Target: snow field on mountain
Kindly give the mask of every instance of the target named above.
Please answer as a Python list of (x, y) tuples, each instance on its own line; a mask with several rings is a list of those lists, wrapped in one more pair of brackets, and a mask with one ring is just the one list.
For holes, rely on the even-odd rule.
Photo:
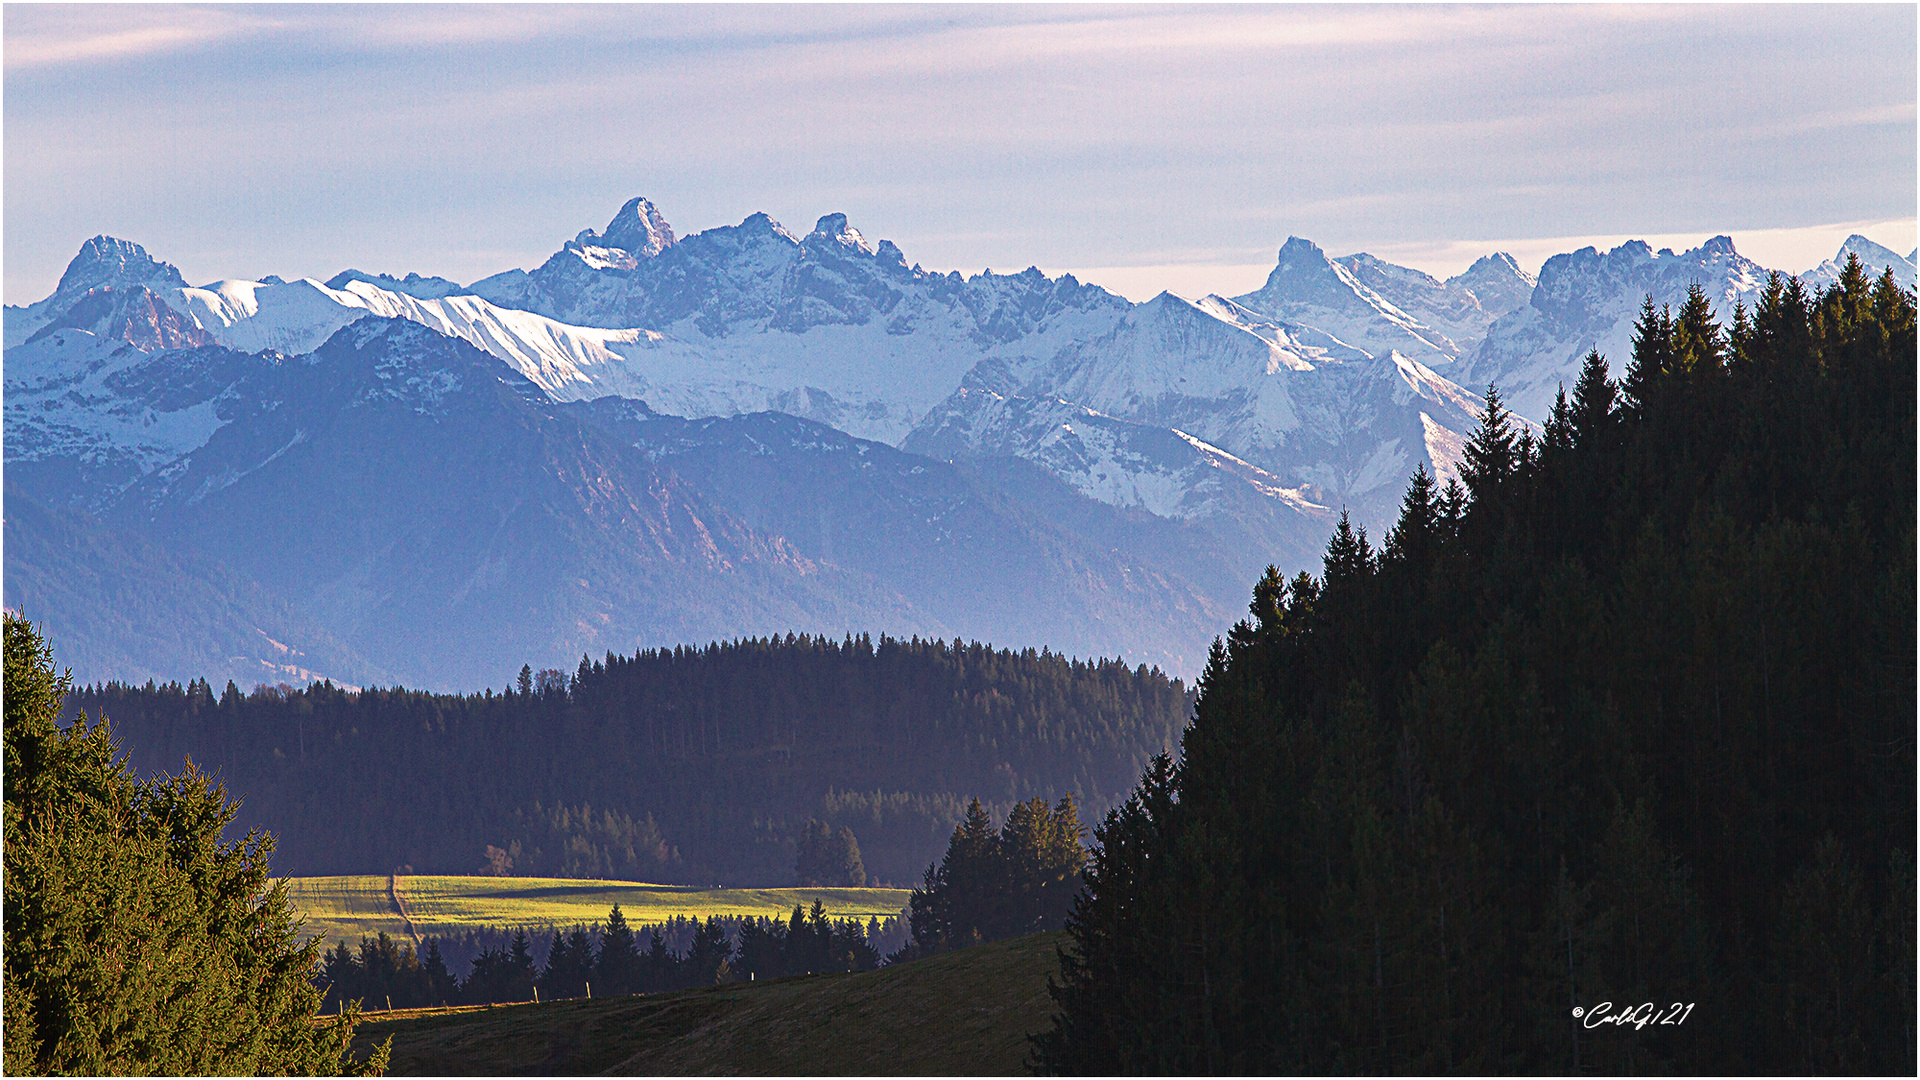
[(228, 280), (202, 288), (177, 289), (170, 297), (223, 345), (246, 352), (270, 349), (291, 355), (310, 352), (340, 328), (367, 314), (405, 318), (469, 342), (510, 363), (559, 401), (607, 395), (642, 396), (648, 387), (613, 345), (637, 345), (659, 337), (646, 331), (574, 327), (528, 312), (499, 308), (476, 296), (457, 296), (424, 301), (356, 280), (337, 291), (308, 278), (283, 284)]
[(182, 402), (179, 395), (127, 394), (129, 378), (153, 358), (126, 342), (104, 340), (89, 331), (67, 328), (6, 352), (5, 421), (8, 462), (32, 461), (56, 455), (80, 456), (102, 464), (114, 459), (142, 475), (206, 443), (223, 423), (214, 398)]

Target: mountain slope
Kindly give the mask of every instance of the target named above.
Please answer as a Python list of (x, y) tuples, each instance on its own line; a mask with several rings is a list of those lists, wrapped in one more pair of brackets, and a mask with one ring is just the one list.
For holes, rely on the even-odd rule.
[(1046, 1027), (1048, 978), (1056, 974), (1063, 936), (1054, 932), (996, 942), (870, 972), (826, 974), (749, 982), (670, 994), (587, 999), (512, 1006), (378, 1012), (356, 1030), (354, 1053), (363, 1057), (373, 1044), (392, 1036), (392, 1075), (654, 1074), (907, 1075), (1016, 1075), (1026, 1067), (1029, 1035)]
[(465, 687), (502, 681), (528, 659), (550, 663), (579, 654), (794, 628), (839, 631), (878, 624), (901, 607), (898, 597), (829, 565), (819, 565), (715, 509), (681, 479), (551, 409), (544, 392), (482, 352), (407, 321), (371, 319), (342, 330), (311, 356), (285, 361), (238, 390), (236, 415), (201, 447), (137, 482), (120, 497), (111, 516), (143, 523), (178, 546), (205, 552), (290, 597), (296, 610), (360, 651), (392, 657), (394, 672), (414, 686)]
[(1890, 267), (1894, 272), (1896, 283), (1910, 290), (1916, 288), (1916, 269), (1913, 257), (1901, 257), (1896, 252), (1855, 233), (1848, 237), (1834, 257), (1821, 263), (1818, 267), (1799, 275), (1801, 281), (1811, 289), (1827, 288), (1838, 282), (1849, 256), (1858, 256), (1869, 277), (1876, 277)]
[(1510, 255), (1500, 253), (1480, 258), (1465, 272), (1443, 282), (1422, 272), (1391, 264), (1364, 253), (1333, 259), (1353, 276), (1354, 280), (1401, 311), (1446, 336), (1459, 350), (1458, 355), (1470, 355), (1479, 345), (1494, 320), (1526, 304), (1536, 281), (1522, 270)]
[(106, 526), (84, 511), (53, 509), (10, 483), (6, 491), (4, 603), (39, 624), (56, 647), (59, 663), (83, 682), (113, 678), (132, 683), (204, 678), (217, 687), (230, 680), (243, 687), (327, 678), (349, 687), (391, 680), (392, 675), (294, 612), (283, 600), (210, 558), (155, 543), (139, 529)]
[[(1023, 477), (1014, 497), (970, 470), (868, 442), (812, 421), (776, 414), (694, 420), (662, 416), (627, 398), (563, 404), (496, 358), (411, 320), (364, 317), (306, 356), (242, 353), (219, 346), (148, 350), (67, 327), (8, 353), (9, 484), (26, 496), (90, 511), (166, 553), (191, 553), (236, 582), (258, 581), (304, 625), (327, 628), (347, 654), (391, 657), (387, 671), (413, 685), (453, 687), (494, 683), (526, 663), (567, 665), (580, 654), (760, 633), (881, 631), (1131, 657), (1183, 673), (1198, 669), (1210, 640), (1236, 611), (1244, 582), (1219, 576), (1223, 547), (1215, 533), (1093, 502), (1049, 477)], [(102, 623), (93, 678), (150, 670), (121, 662), (137, 640)], [(27, 544), (10, 552), (9, 567), (28, 582), (48, 554)], [(62, 610), (78, 611), (90, 601), (76, 592)]]
[(1653, 251), (1644, 241), (1630, 241), (1604, 254), (1591, 247), (1548, 259), (1527, 305), (1493, 322), (1481, 347), (1453, 377), (1472, 389), (1497, 384), (1510, 409), (1537, 422), (1548, 415), (1556, 392), (1563, 384), (1570, 393), (1583, 357), (1597, 347), (1618, 377), (1630, 356), (1633, 328), (1645, 299), (1678, 309), (1691, 285), (1702, 285), (1721, 323), (1731, 323), (1735, 302), (1750, 301), (1767, 279), (1768, 271), (1736, 252), (1730, 238), (1721, 235), (1687, 252)]
[(1279, 252), (1276, 266), (1261, 289), (1233, 299), (1245, 308), (1285, 322), (1309, 325), (1380, 358), (1396, 351), (1431, 367), (1444, 367), (1462, 353), (1459, 345), (1437, 330), (1405, 312), (1358, 279), (1348, 267), (1327, 257), (1317, 245), (1298, 237), (1289, 237)]
[(1123, 655), (1177, 672), (1199, 670), (1211, 639), (1238, 609), (1243, 581), (1221, 581), (1207, 570), (1225, 554), (1210, 534), (1146, 515), (1132, 514), (1085, 498), (1046, 475), (1017, 484), (851, 436), (822, 424), (777, 413), (691, 420), (652, 414), (634, 402), (609, 397), (567, 410), (630, 444), (685, 479), (725, 511), (763, 533), (781, 536), (805, 557), (848, 569), (894, 589), (933, 633), (1011, 645), (1045, 645), (1072, 655)]
[(664, 244), (672, 231), (660, 220), (646, 231), (610, 224), (609, 235), (652, 238), (636, 252), (575, 241), (531, 273), (514, 271), (476, 282), (472, 290), (501, 306), (516, 306), (584, 327), (645, 328), (653, 333), (608, 345), (625, 356), (646, 388), (638, 393), (656, 410), (688, 417), (776, 410), (825, 422), (860, 437), (897, 444), (926, 411), (972, 377), (1000, 386), (1015, 382), (1070, 342), (1083, 340), (1108, 328), (1130, 306), (1123, 299), (1067, 276), (1052, 280), (1033, 268), (1016, 275), (932, 273), (908, 264), (898, 247), (886, 240), (872, 246), (841, 214), (826, 214), (806, 236), (796, 236), (762, 213), (733, 226), (711, 229)]
[(1049, 384), (1060, 397), (1125, 420), (1177, 429), (1273, 474), (1314, 504), (1353, 509), (1359, 520), (1376, 526), (1389, 519), (1405, 482), (1419, 464), (1444, 477), (1455, 473), (1461, 438), (1477, 423), (1478, 399), (1421, 364), (1393, 351), (1379, 358), (1303, 349), (1292, 339), (1264, 338), (1255, 327), (1229, 319), (1242, 309), (1204, 306), (1164, 294), (1133, 311), (1103, 337), (1062, 351), (1049, 370)]
[(91, 290), (105, 286), (125, 287), (140, 286), (161, 293), (187, 285), (178, 269), (171, 264), (153, 260), (139, 244), (100, 235), (85, 242), (65, 271), (53, 294), (26, 307), (6, 306), (5, 311), (4, 343), (7, 349), (19, 344), (70, 308)]

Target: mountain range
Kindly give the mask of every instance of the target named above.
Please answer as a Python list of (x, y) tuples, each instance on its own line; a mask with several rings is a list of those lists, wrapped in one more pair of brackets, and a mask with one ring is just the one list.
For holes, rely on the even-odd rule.
[[(1342, 509), (1380, 536), (1414, 468), (1454, 477), (1488, 382), (1536, 422), (1591, 347), (1623, 363), (1642, 300), (1673, 304), (1700, 283), (1726, 317), (1768, 277), (1723, 237), (1680, 255), (1635, 243), (1553, 257), (1536, 280), (1498, 253), (1445, 281), (1362, 254), (1332, 258), (1306, 239), (1288, 238), (1265, 285), (1241, 297), (1124, 299), (1069, 275), (932, 273), (830, 213), (801, 237), (763, 215), (681, 238), (649, 201), (632, 199), (603, 230), (583, 230), (538, 267), (472, 282), (347, 270), (331, 279), (188, 282), (137, 244), (102, 236), (85, 242), (49, 298), (5, 311), (6, 603), (44, 622), (81, 678), (382, 681), (451, 689), (505, 682), (521, 663), (569, 668), (580, 654), (787, 631), (959, 637), (1140, 661), (1192, 676), (1264, 565), (1310, 568)], [(1914, 262), (1855, 236), (1840, 251), (1911, 284)], [(1814, 286), (1839, 273), (1832, 262), (1803, 275)]]

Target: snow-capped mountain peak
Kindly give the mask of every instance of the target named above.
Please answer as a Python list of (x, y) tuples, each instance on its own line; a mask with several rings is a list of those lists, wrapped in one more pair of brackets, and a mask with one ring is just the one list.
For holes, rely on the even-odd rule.
[(424, 276), (410, 271), (403, 279), (384, 274), (371, 274), (355, 269), (347, 269), (325, 282), (326, 287), (335, 290), (342, 290), (351, 282), (362, 281), (389, 292), (404, 294), (423, 300), (439, 299), (464, 292), (463, 287), (448, 279), (435, 276)]
[(1875, 277), (1891, 267), (1897, 284), (1909, 289), (1916, 288), (1916, 266), (1913, 258), (1899, 256), (1896, 252), (1858, 234), (1848, 236), (1834, 257), (1798, 277), (1810, 288), (1826, 288), (1838, 281), (1850, 256), (1857, 256), (1869, 277)]
[(65, 270), (53, 295), (24, 307), (6, 306), (4, 341), (6, 347), (16, 346), (63, 314), (94, 289), (126, 290), (138, 286), (160, 293), (187, 285), (176, 266), (154, 260), (141, 245), (102, 234), (85, 241)]
[(875, 254), (875, 249), (869, 246), (860, 232), (849, 225), (845, 213), (832, 213), (821, 217), (812, 233), (807, 237), (807, 241), (819, 241), (838, 245), (860, 254), (870, 256)]
[[(1303, 238), (1291, 235), (1278, 252), (1276, 266), (1261, 289), (1233, 299), (1241, 306), (1282, 322), (1315, 327), (1374, 357), (1383, 357), (1396, 350), (1434, 366), (1446, 366), (1462, 353), (1461, 347), (1445, 335), (1407, 312), (1358, 275), (1345, 261), (1330, 259), (1319, 246)], [(1369, 256), (1354, 256), (1354, 260), (1376, 281), (1403, 275), (1426, 276), (1374, 260)]]
[(157, 289), (184, 287), (186, 283), (178, 269), (171, 264), (153, 260), (141, 245), (102, 234), (87, 240), (65, 270), (56, 289), (56, 295), (83, 292), (89, 289), (107, 286), (145, 285)]
[(599, 238), (602, 246), (625, 250), (640, 258), (650, 258), (658, 254), (677, 241), (673, 229), (652, 203), (643, 197), (636, 196), (621, 207)]
[(1764, 287), (1769, 271), (1738, 253), (1730, 237), (1717, 235), (1697, 248), (1678, 253), (1665, 249), (1656, 252), (1643, 240), (1630, 240), (1603, 254), (1592, 246), (1552, 257), (1544, 264), (1528, 304), (1494, 321), (1482, 345), (1453, 379), (1473, 388), (1496, 384), (1515, 413), (1538, 422), (1545, 419), (1557, 389), (1574, 385), (1582, 358), (1596, 348), (1619, 374), (1630, 354), (1634, 324), (1644, 300), (1679, 307), (1691, 285), (1702, 285), (1722, 324), (1731, 321), (1734, 304)]
[(101, 286), (89, 290), (73, 305), (28, 337), (26, 343), (33, 343), (61, 329), (84, 330), (105, 340), (121, 341), (145, 350), (211, 345), (215, 339), (193, 320), (170, 307), (161, 296), (145, 285)]

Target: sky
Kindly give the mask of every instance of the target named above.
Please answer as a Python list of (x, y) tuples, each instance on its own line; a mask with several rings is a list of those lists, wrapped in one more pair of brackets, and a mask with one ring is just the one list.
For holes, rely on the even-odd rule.
[(223, 278), (328, 277), (345, 268), (472, 280), (512, 267), (533, 268), (583, 228), (603, 228), (626, 198), (648, 196), (682, 236), (765, 211), (798, 234), (832, 211), (929, 269), (1070, 272), (1127, 296), (1237, 294), (1259, 287), (1287, 236), (1306, 236), (1335, 256), (1361, 250), (1444, 277), (1499, 249), (1532, 270), (1553, 253), (1637, 238), (1679, 250), (1722, 232), (1764, 266), (1799, 272), (1830, 256), (1853, 231), (1908, 254), (1916, 235), (1916, 10), (1913, 5), (1455, 6), (739, 6), (5, 5), (3, 287), (9, 305), (44, 298), (82, 241), (100, 232), (138, 242), (197, 284)]

